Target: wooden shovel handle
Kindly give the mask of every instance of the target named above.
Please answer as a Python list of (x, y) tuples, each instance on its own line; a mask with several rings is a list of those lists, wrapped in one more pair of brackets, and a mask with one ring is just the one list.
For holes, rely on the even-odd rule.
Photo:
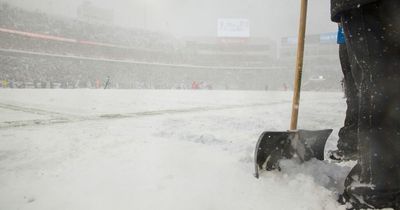
[(295, 130), (297, 129), (297, 125), (299, 108), (300, 94), (302, 76), (304, 49), (305, 34), (306, 28), (307, 10), (307, 6), (308, 0), (301, 0), (300, 22), (298, 36), (298, 40), (297, 53), (296, 64), (294, 84), (294, 90), (292, 104), (292, 112), (291, 119), (290, 130)]

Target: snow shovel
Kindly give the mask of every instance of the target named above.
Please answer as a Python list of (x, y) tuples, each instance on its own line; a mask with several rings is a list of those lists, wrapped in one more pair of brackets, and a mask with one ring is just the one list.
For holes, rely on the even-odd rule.
[(279, 161), (283, 159), (289, 159), (296, 157), (303, 162), (315, 158), (319, 160), (324, 160), (324, 148), (327, 140), (333, 130), (332, 129), (318, 130), (313, 131), (309, 130), (297, 130), (297, 126), (299, 106), (302, 73), (304, 52), (304, 44), (306, 27), (307, 5), (307, 0), (302, 0), (301, 3), (300, 21), (298, 41), (295, 76), (294, 85), (294, 89), (292, 105), (292, 111), (290, 129), (287, 131), (266, 131), (260, 136), (255, 149), (254, 162), (255, 160), (255, 177), (259, 178), (259, 171), (264, 169), (268, 171), (273, 170), (280, 170)]

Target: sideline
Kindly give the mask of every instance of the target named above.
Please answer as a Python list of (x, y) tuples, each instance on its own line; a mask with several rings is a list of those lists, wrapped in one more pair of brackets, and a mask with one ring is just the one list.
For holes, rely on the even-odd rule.
[(94, 116), (80, 116), (67, 114), (39, 109), (8, 104), (0, 103), (0, 108), (24, 112), (32, 114), (51, 116), (51, 119), (24, 120), (18, 121), (8, 121), (0, 122), (0, 129), (5, 129), (10, 128), (32, 126), (38, 126), (58, 124), (67, 123), (71, 123), (87, 121), (91, 121), (108, 120), (130, 118), (149, 117), (162, 115), (167, 114), (187, 114), (201, 112), (215, 111), (219, 111), (233, 109), (242, 109), (266, 106), (290, 103), (292, 102), (288, 100), (283, 100), (285, 101), (266, 103), (260, 103), (240, 105), (232, 105), (208, 107), (198, 107), (183, 109), (173, 109), (159, 110), (139, 112), (129, 113), (119, 113), (105, 114)]

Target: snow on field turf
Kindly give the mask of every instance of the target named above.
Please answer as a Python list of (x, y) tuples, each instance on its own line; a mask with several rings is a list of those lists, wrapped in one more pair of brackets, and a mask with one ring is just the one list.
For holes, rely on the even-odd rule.
[[(94, 116), (101, 114), (119, 114), (158, 111), (153, 115), (111, 119), (73, 121), (63, 124), (33, 125), (24, 127), (0, 129), (0, 209), (189, 209), (345, 209), (335, 201), (349, 167), (314, 161), (300, 166), (290, 161), (283, 164), (283, 172), (264, 173), (260, 180), (253, 177), (253, 150), (259, 134), (265, 130), (286, 130), (289, 123), (291, 94), (287, 92), (205, 91), (184, 91), (56, 90), (0, 90), (0, 104), (24, 108), (28, 107), (50, 112), (48, 117), (54, 117), (52, 113), (69, 115)], [(309, 129), (334, 128), (336, 132), (342, 123), (345, 106), (342, 93), (303, 93), (300, 113), (300, 127)], [(333, 149), (337, 138), (335, 133), (329, 139), (327, 148)], [(190, 109), (186, 112), (162, 112), (162, 110), (177, 110)], [(0, 110), (0, 115), (8, 111)]]
[[(128, 113), (159, 110), (172, 110), (199, 107), (205, 107), (207, 108), (219, 106), (236, 105), (249, 105), (264, 104), (270, 101), (277, 102), (281, 102), (278, 99), (282, 98), (282, 94), (289, 96), (289, 92), (272, 92), (268, 95), (262, 92), (238, 91), (234, 92), (228, 91), (190, 91), (184, 90), (178, 91), (160, 90), (156, 91), (148, 90), (104, 90), (100, 91), (91, 89), (59, 90), (55, 91), (51, 89), (39, 90), (32, 89), (16, 90), (10, 90), (4, 89), (0, 91), (0, 103), (27, 106), (34, 108), (48, 110), (46, 111), (61, 112), (66, 114), (83, 115), (97, 115), (115, 113)], [(285, 97), (283, 101), (290, 101), (290, 97)]]
[(1, 117), (0, 118), (0, 123), (5, 123), (15, 121), (35, 120), (48, 119), (50, 118), (48, 117), (36, 114), (23, 112), (21, 111), (16, 111), (8, 109), (0, 108)]

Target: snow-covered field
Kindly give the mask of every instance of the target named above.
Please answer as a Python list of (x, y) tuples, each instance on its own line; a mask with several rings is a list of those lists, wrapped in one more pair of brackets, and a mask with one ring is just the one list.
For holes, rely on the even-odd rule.
[[(1, 89), (0, 94), (0, 210), (28, 209), (49, 210), (76, 209), (87, 210), (118, 209), (153, 210), (160, 209), (183, 210), (194, 210), (295, 209), (319, 210), (324, 209), (345, 209), (336, 203), (337, 195), (342, 188), (342, 182), (350, 168), (331, 163), (314, 161), (301, 165), (289, 161), (283, 163), (283, 171), (263, 173), (260, 179), (253, 178), (253, 150), (259, 135), (265, 130), (285, 130), (289, 127), (291, 92), (156, 90), (21, 90)], [(334, 149), (337, 139), (337, 132), (344, 120), (345, 100), (342, 93), (327, 93), (303, 92), (301, 102), (299, 128), (318, 129), (331, 128), (335, 130), (330, 138), (326, 149)]]

